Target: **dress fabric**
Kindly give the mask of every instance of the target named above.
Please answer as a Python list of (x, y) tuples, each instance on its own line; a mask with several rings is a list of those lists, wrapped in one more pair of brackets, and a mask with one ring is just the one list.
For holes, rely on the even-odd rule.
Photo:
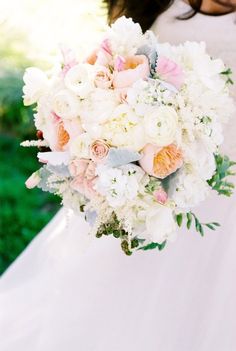
[[(177, 240), (162, 251), (137, 252), (130, 257), (125, 256), (120, 249), (118, 240), (112, 237), (94, 239), (87, 235), (88, 226), (82, 217), (68, 214), (63, 208), (4, 274), (0, 280), (0, 351), (168, 351), (236, 351), (236, 194), (230, 199), (213, 195), (195, 211), (203, 222), (213, 220), (221, 223), (220, 229), (214, 232), (208, 231), (203, 238), (192, 230), (179, 230)], [(192, 19), (185, 21), (176, 20), (176, 16), (183, 14), (190, 7), (180, 0), (175, 2), (154, 24), (152, 28), (162, 41), (168, 41), (174, 44), (189, 40), (206, 41), (212, 56), (222, 57), (228, 65), (236, 70), (236, 35), (235, 14), (214, 17), (198, 14)], [(226, 131), (225, 151), (236, 159), (236, 116)]]

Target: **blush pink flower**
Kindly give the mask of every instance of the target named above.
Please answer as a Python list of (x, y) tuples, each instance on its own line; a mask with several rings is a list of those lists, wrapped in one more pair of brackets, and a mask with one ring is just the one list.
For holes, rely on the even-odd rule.
[(94, 162), (99, 163), (103, 161), (105, 161), (104, 160), (108, 154), (109, 150), (109, 145), (105, 142), (102, 140), (96, 140), (96, 141), (92, 143), (91, 148), (91, 157)]
[(155, 198), (158, 203), (159, 201), (159, 203), (164, 205), (167, 202), (168, 196), (164, 189), (160, 188), (160, 189), (154, 191), (153, 195)]
[(71, 175), (75, 177), (70, 184), (71, 188), (79, 192), (89, 199), (90, 199), (96, 195), (96, 190), (95, 192), (94, 187), (96, 183), (97, 177), (95, 173), (96, 168), (96, 164), (93, 161), (85, 159), (78, 159), (80, 160), (75, 160), (70, 163), (69, 168)]
[(110, 72), (108, 68), (101, 66), (97, 72), (95, 76), (94, 82), (95, 86), (99, 88), (106, 89), (110, 88), (112, 84), (112, 78), (113, 78), (111, 73)]
[(147, 144), (142, 151), (143, 157), (139, 162), (144, 171), (150, 175), (158, 178), (163, 179), (173, 173), (183, 165), (183, 156), (182, 152), (176, 145), (172, 144), (168, 146), (161, 148), (153, 144)]
[(61, 46), (61, 51), (63, 58), (63, 65), (62, 74), (64, 78), (66, 74), (73, 66), (77, 65), (78, 61), (77, 63), (76, 57), (74, 51), (70, 49), (63, 46)]
[(141, 79), (145, 79), (149, 76), (150, 72), (149, 67), (149, 63), (147, 57), (143, 55), (137, 55), (135, 56), (130, 56), (125, 59), (125, 61), (124, 66), (122, 71), (117, 71), (115, 70), (113, 74), (113, 84), (114, 88), (125, 88), (129, 87), (133, 84), (138, 80)]
[(108, 39), (105, 39), (101, 44), (99, 48), (96, 49), (87, 57), (86, 62), (92, 65), (98, 64), (104, 66), (109, 66), (107, 65), (111, 64), (112, 58), (112, 53), (110, 47), (110, 45)]
[(157, 62), (156, 69), (156, 73), (161, 76), (159, 77), (163, 80), (171, 84), (177, 88), (175, 89), (180, 89), (184, 82), (184, 74), (182, 68), (177, 64), (173, 61), (163, 56), (159, 57)]
[(28, 189), (32, 189), (38, 185), (41, 179), (38, 172), (39, 171), (35, 172), (26, 180), (25, 184)]

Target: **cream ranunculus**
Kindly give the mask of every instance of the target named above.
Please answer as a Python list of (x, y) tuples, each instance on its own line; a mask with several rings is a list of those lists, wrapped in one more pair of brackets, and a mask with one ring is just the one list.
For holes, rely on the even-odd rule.
[(26, 69), (23, 79), (25, 84), (23, 88), (24, 97), (24, 105), (27, 106), (31, 105), (37, 102), (42, 95), (47, 91), (49, 86), (49, 82), (48, 78), (44, 72), (39, 69), (34, 67), (31, 67)]
[(81, 108), (80, 114), (82, 123), (87, 124), (93, 123), (99, 124), (104, 123), (111, 118), (113, 112), (117, 106), (119, 102), (117, 96), (113, 90), (107, 89), (95, 88), (93, 92), (89, 96), (88, 98), (81, 102)]
[(172, 107), (166, 106), (162, 106), (152, 110), (145, 116), (144, 125), (147, 143), (153, 143), (159, 146), (163, 147), (173, 143), (176, 137), (178, 118), (176, 111)]
[(92, 66), (88, 64), (79, 64), (74, 66), (67, 72), (67, 73), (65, 77), (65, 84), (68, 89), (78, 96), (83, 99), (87, 97), (89, 93), (93, 90), (94, 86), (93, 81), (91, 76), (91, 72)]
[(88, 133), (83, 133), (73, 140), (70, 146), (70, 154), (78, 158), (82, 158), (89, 159), (91, 155), (90, 147), (92, 142), (92, 141)]
[(110, 120), (102, 126), (102, 130), (101, 134), (103, 139), (107, 140), (109, 144), (118, 147), (125, 147), (135, 151), (139, 151), (143, 148), (145, 144), (145, 140), (144, 136), (143, 127), (139, 117), (135, 114), (133, 110), (129, 105), (125, 104), (121, 104), (116, 108), (111, 116)]
[(60, 91), (54, 96), (52, 105), (53, 109), (53, 110), (58, 116), (62, 118), (69, 119), (75, 118), (79, 116), (80, 104), (79, 100), (74, 94), (69, 91), (65, 89)]

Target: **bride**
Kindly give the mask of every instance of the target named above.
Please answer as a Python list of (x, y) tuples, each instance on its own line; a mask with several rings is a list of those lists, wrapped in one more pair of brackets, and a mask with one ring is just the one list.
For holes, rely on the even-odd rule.
[[(235, 329), (236, 325), (236, 228), (235, 224), (236, 212), (236, 198), (235, 194), (230, 200), (213, 196), (198, 209), (198, 216), (203, 220), (213, 218), (222, 224), (221, 228), (215, 232), (207, 232), (204, 238), (191, 231), (180, 230), (177, 241), (162, 251), (139, 252), (131, 257), (125, 256), (114, 238), (91, 239), (87, 234), (88, 228), (84, 220), (62, 209), (3, 276), (0, 281), (0, 351), (145, 351), (236, 351)], [(160, 41), (168, 41), (173, 45), (187, 40), (206, 41), (212, 56), (220, 56), (229, 67), (236, 70), (236, 26), (234, 9), (235, 1), (215, 0), (192, 1), (193, 7), (183, 0), (169, 1), (107, 1), (111, 20), (124, 13), (140, 23), (145, 31), (152, 25), (152, 29), (158, 36)], [(226, 132), (224, 151), (232, 158), (236, 159), (236, 118)]]

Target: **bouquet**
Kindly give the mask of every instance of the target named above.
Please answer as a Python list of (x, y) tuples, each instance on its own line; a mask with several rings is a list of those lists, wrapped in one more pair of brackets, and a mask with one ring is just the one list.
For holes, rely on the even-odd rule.
[(220, 154), (219, 147), (223, 142), (222, 125), (227, 122), (235, 110), (229, 91), (230, 72), (220, 59), (213, 59), (207, 54), (204, 43), (188, 42), (178, 46), (173, 46), (167, 43), (161, 44), (150, 30), (143, 34), (140, 25), (122, 16), (106, 32), (103, 40), (88, 57), (78, 59), (71, 49), (62, 49), (63, 63), (47, 73), (33, 67), (27, 69), (24, 78), (24, 105), (36, 104), (34, 117), (38, 140), (24, 141), (22, 146), (39, 146), (38, 160), (43, 165), (25, 182), (28, 188), (37, 187), (61, 196), (62, 205), (84, 215), (91, 228), (90, 234), (99, 237), (110, 235), (120, 239), (122, 250), (128, 255), (137, 250), (161, 249), (176, 236), (177, 228), (185, 223), (189, 229), (193, 223), (197, 231), (203, 236), (205, 226), (214, 230), (219, 224), (215, 222), (202, 224), (193, 211), (200, 202), (207, 198), (212, 190), (227, 196), (231, 195), (233, 186), (225, 177), (234, 173), (230, 169), (235, 163)]

